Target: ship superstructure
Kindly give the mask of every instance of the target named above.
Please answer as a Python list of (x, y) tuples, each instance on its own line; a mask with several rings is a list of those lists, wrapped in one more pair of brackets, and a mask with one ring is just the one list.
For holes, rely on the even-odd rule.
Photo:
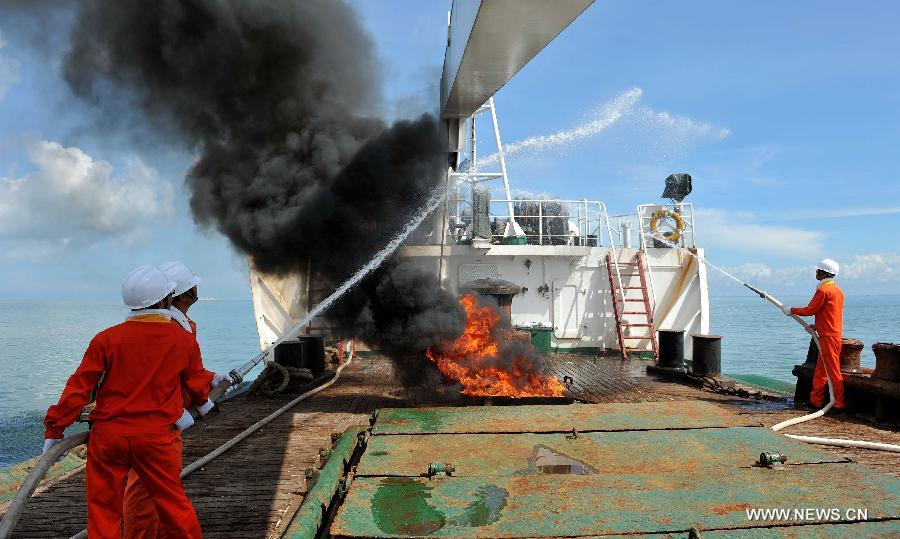
[[(683, 247), (703, 251), (696, 246), (694, 213), (691, 203), (639, 203), (633, 211), (612, 215), (602, 199), (531, 199), (512, 196), (493, 94), (592, 3), (584, 0), (568, 0), (551, 5), (541, 2), (455, 2), (451, 13), (442, 83), (442, 115), (448, 130), (448, 200), (431, 221), (430, 228), (414, 236), (398, 254), (430, 270), (451, 293), (478, 279), (500, 279), (520, 286), (511, 306), (512, 323), (519, 328), (549, 333), (550, 347), (557, 351), (609, 350), (656, 355), (655, 334), (658, 329), (684, 330), (687, 335), (709, 332), (709, 308), (706, 270), (689, 256), (653, 238), (661, 234)], [(317, 286), (313, 261), (306, 273), (287, 277), (268, 276), (251, 269), (251, 285), (261, 346), (266, 348), (304, 316), (328, 291)], [(479, 124), (490, 123), (487, 133), (497, 152), (488, 159), (494, 167), (481, 166), (478, 150)], [(307, 332), (339, 337), (325, 322), (313, 322)], [(692, 352), (687, 341), (685, 354)]]

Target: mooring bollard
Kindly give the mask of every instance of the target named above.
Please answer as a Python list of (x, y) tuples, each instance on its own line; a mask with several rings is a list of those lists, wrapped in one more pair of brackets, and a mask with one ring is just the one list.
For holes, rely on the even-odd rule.
[(693, 342), (692, 363), (692, 373), (699, 375), (718, 375), (721, 371), (721, 343), (722, 337), (718, 335), (692, 335)]
[(658, 330), (659, 353), (658, 366), (669, 368), (679, 368), (683, 367), (684, 361), (684, 331), (672, 330)]
[(842, 347), (840, 357), (840, 368), (842, 372), (855, 373), (860, 372), (860, 363), (861, 353), (864, 348), (863, 342), (857, 339), (847, 338), (842, 338)]
[(872, 376), (874, 378), (891, 381), (900, 381), (900, 345), (892, 343), (875, 343), (872, 347), (875, 355), (876, 365)]

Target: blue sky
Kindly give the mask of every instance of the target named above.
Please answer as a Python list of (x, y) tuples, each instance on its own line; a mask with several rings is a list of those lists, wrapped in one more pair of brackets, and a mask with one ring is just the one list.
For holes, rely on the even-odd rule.
[[(809, 266), (824, 255), (836, 258), (846, 266), (845, 287), (856, 294), (900, 292), (900, 151), (900, 6), (894, 2), (659, 2), (618, 0), (596, 2), (495, 97), (505, 144), (581, 129), (572, 143), (517, 153), (510, 158), (511, 183), (517, 191), (604, 200), (614, 214), (632, 211), (637, 204), (657, 202), (666, 175), (683, 170), (693, 175), (698, 238), (711, 260), (778, 293), (810, 290)], [(182, 178), (192, 158), (186, 151), (149, 144), (137, 132), (131, 141), (108, 137), (92, 126), (90, 113), (70, 95), (59, 74), (59, 52), (35, 51), (17, 26), (0, 18), (0, 299), (116, 299), (122, 276), (134, 265), (182, 259), (204, 277), (203, 296), (249, 298), (245, 261), (216, 233), (197, 229), (188, 213)], [(435, 109), (449, 1), (355, 0), (362, 21), (374, 37), (384, 76), (384, 117), (397, 118)], [(741, 293), (717, 278), (712, 278), (715, 293)]]

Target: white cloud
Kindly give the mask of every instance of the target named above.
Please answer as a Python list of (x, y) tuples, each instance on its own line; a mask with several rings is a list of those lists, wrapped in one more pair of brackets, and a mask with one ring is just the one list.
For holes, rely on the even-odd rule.
[[(900, 253), (875, 253), (871, 254), (856, 254), (839, 261), (841, 268), (838, 280), (843, 283), (853, 284), (856, 288), (877, 289), (885, 283), (900, 284)], [(785, 266), (776, 268), (762, 262), (747, 262), (737, 266), (722, 268), (741, 280), (765, 287), (774, 287), (780, 289), (813, 286), (814, 264)], [(727, 278), (713, 271), (709, 274), (715, 282), (728, 283)]]
[[(661, 151), (667, 152), (678, 151), (697, 142), (722, 140), (730, 134), (729, 129), (663, 111), (657, 111), (640, 104), (643, 94), (643, 89), (635, 87), (621, 93), (611, 100), (603, 104), (590, 113), (586, 119), (574, 127), (548, 135), (538, 135), (504, 145), (504, 152), (507, 157), (519, 155), (531, 155), (565, 147), (601, 134), (617, 124), (625, 124), (652, 138)], [(478, 159), (479, 168), (497, 163), (500, 156), (495, 153)]]
[(883, 253), (879, 254), (855, 255), (841, 265), (840, 279), (850, 279), (867, 280), (877, 282), (889, 282), (900, 281), (900, 253)]
[(124, 246), (140, 243), (149, 238), (154, 225), (170, 221), (174, 213), (174, 189), (171, 183), (160, 179), (156, 171), (137, 160), (130, 161), (120, 175), (114, 176), (112, 164), (94, 159), (76, 147), (66, 148), (55, 142), (44, 141), (31, 144), (28, 155), (37, 169), (19, 178), (0, 178), (0, 239), (20, 244), (7, 253), (46, 253), (57, 249), (87, 244), (109, 238)]
[(697, 209), (697, 244), (707, 248), (713, 247), (735, 251), (775, 256), (786, 258), (811, 260), (820, 257), (824, 249), (825, 235), (820, 232), (779, 225), (756, 224), (753, 213), (743, 212), (731, 212), (720, 209)]
[(736, 267), (728, 268), (722, 268), (724, 269), (742, 281), (752, 281), (750, 282), (770, 280), (774, 272), (771, 267), (764, 263), (756, 262), (748, 262)]
[[(5, 56), (0, 52), (0, 101), (4, 98), (9, 88), (18, 83), (20, 79), (20, 64), (19, 60)], [(6, 42), (3, 37), (2, 32), (0, 32), (0, 51), (5, 48)]]
[(900, 214), (900, 206), (895, 206), (891, 207), (863, 207), (851, 208), (827, 209), (805, 210), (795, 210), (791, 211), (790, 215), (776, 217), (776, 219), (784, 221), (795, 220), (859, 217), (876, 216)]

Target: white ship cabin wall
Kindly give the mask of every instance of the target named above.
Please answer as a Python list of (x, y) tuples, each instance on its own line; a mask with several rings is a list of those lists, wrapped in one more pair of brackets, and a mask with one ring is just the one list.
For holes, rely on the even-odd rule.
[[(706, 268), (687, 253), (667, 246), (657, 247), (649, 240), (644, 244), (639, 239), (650, 230), (650, 216), (659, 209), (674, 209), (672, 205), (642, 205), (635, 214), (608, 218), (602, 202), (579, 200), (568, 201), (544, 200), (540, 204), (564, 204), (573, 218), (567, 238), (552, 238), (526, 234), (528, 243), (524, 245), (504, 245), (502, 235), (508, 213), (505, 200), (491, 200), (491, 218), (495, 222), (491, 242), (472, 242), (456, 231), (456, 215), (449, 218), (446, 245), (407, 245), (397, 254), (418, 261), (421, 266), (440, 275), (445, 288), (455, 293), (467, 282), (482, 278), (496, 278), (512, 281), (523, 288), (512, 300), (512, 324), (521, 327), (541, 326), (552, 328), (551, 344), (559, 352), (589, 352), (619, 349), (606, 257), (611, 250), (620, 262), (630, 262), (642, 251), (649, 266), (644, 272), (656, 328), (685, 330), (685, 358), (691, 355), (691, 334), (709, 334), (709, 313)], [(682, 203), (678, 208), (687, 226), (677, 244), (694, 249), (692, 206)], [(623, 275), (635, 271), (626, 266), (618, 266), (626, 287), (640, 286), (640, 277)], [(628, 347), (651, 351), (649, 339), (628, 341)], [(642, 316), (624, 315), (624, 320), (636, 323), (646, 323)], [(631, 335), (649, 335), (646, 328), (629, 329)], [(629, 298), (640, 297), (639, 291), (627, 291)]]
[[(680, 250), (640, 240), (649, 230), (649, 216), (661, 208), (673, 209), (672, 205), (644, 205), (633, 214), (607, 218), (599, 201), (542, 201), (556, 204), (563, 203), (571, 209), (569, 215), (577, 215), (580, 207), (583, 216), (579, 233), (563, 239), (529, 237), (526, 245), (504, 245), (500, 236), (472, 245), (452, 225), (457, 222), (452, 209), (456, 202), (452, 198), (448, 203), (449, 217), (443, 233), (439, 232), (443, 218), (425, 224), (409, 245), (402, 247), (397, 255), (411, 259), (441, 280), (443, 286), (455, 295), (466, 282), (487, 277), (508, 280), (522, 286), (522, 292), (514, 297), (512, 304), (512, 324), (521, 327), (541, 326), (552, 328), (551, 344), (558, 352), (590, 352), (619, 349), (606, 257), (612, 249), (620, 262), (631, 261), (642, 251), (649, 266), (645, 273), (656, 328), (685, 330), (685, 358), (691, 357), (691, 334), (709, 334), (709, 310), (706, 268), (692, 257)], [(250, 276), (254, 310), (261, 348), (265, 348), (300, 320), (317, 301), (327, 296), (330, 290), (318, 290), (314, 279), (309, 283), (304, 275), (274, 276), (258, 273), (251, 265)], [(687, 227), (678, 244), (694, 249), (692, 207), (683, 203), (679, 209)], [(491, 219), (502, 223), (493, 227), (502, 232), (502, 224), (508, 217), (505, 200), (491, 200)], [(326, 318), (312, 322), (307, 333), (343, 337), (338, 328), (328, 327)], [(650, 340), (633, 340), (627, 346), (650, 351)], [(640, 278), (621, 276), (626, 286), (640, 286)], [(630, 329), (632, 335), (648, 335), (645, 327)], [(624, 320), (644, 323), (641, 316), (625, 315)], [(619, 266), (620, 273), (633, 273), (627, 266)], [(630, 291), (628, 297), (640, 297), (639, 291)], [(622, 223), (630, 223), (630, 231), (623, 231)]]

